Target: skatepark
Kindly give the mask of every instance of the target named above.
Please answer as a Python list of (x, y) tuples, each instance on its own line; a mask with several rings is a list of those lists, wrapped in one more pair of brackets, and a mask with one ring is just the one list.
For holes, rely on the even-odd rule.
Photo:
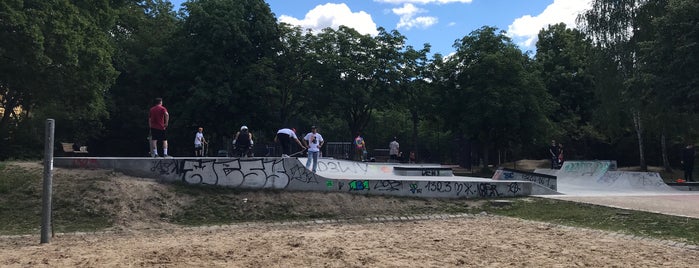
[(617, 171), (616, 161), (568, 161), (558, 170), (540, 169), (530, 172), (508, 169), (500, 169), (490, 178), (455, 176), (450, 168), (437, 164), (412, 164), (361, 162), (328, 158), (319, 159), (317, 172), (313, 173), (305, 167), (306, 158), (184, 158), (149, 158), (55, 157), (54, 166), (68, 168), (110, 169), (127, 175), (153, 179), (164, 182), (182, 182), (195, 185), (211, 185), (247, 189), (270, 189), (290, 191), (345, 192), (357, 194), (422, 197), (429, 198), (499, 198), (535, 196), (674, 215), (699, 218), (699, 208), (693, 205), (699, 201), (699, 192), (682, 190), (668, 186), (656, 172), (641, 172)]

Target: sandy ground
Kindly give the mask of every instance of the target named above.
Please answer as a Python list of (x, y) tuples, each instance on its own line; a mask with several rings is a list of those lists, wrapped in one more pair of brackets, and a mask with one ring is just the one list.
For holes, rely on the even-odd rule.
[(558, 267), (697, 267), (699, 260), (697, 251), (662, 241), (640, 239), (613, 233), (565, 227), (496, 216), (468, 216), (460, 218), (355, 223), (271, 224), (249, 224), (185, 229), (181, 228), (121, 233), (79, 234), (63, 234), (53, 238), (50, 244), (39, 245), (37, 236), (0, 237), (0, 266), (7, 267), (247, 267)]
[[(505, 217), (474, 215), (448, 219), (441, 218), (342, 222), (298, 223), (252, 223), (212, 227), (184, 228), (160, 222), (152, 218), (158, 212), (176, 210), (179, 205), (190, 201), (171, 195), (166, 186), (148, 180), (129, 178), (106, 171), (74, 170), (57, 169), (57, 191), (65, 196), (79, 195), (76, 185), (89, 183), (106, 197), (99, 198), (83, 194), (79, 196), (87, 203), (108, 199), (117, 218), (118, 227), (112, 232), (81, 234), (59, 234), (51, 239), (51, 243), (41, 245), (39, 236), (0, 236), (0, 267), (699, 267), (699, 253), (696, 246), (687, 246), (666, 241), (644, 239), (601, 231), (566, 227)], [(376, 206), (392, 208), (393, 203), (364, 203), (353, 199), (364, 210)], [(37, 163), (16, 163), (28, 169), (41, 168)], [(103, 178), (94, 182), (88, 178)], [(61, 177), (62, 173), (75, 176)], [(159, 197), (149, 201), (146, 197)], [(257, 195), (253, 198), (265, 198)]]

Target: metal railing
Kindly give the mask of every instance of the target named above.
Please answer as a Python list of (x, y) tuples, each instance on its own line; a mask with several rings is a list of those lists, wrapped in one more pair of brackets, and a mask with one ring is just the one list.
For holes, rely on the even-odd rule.
[(351, 159), (353, 151), (353, 146), (352, 142), (326, 142), (324, 148), (326, 149), (323, 153), (323, 157), (330, 157), (338, 159)]

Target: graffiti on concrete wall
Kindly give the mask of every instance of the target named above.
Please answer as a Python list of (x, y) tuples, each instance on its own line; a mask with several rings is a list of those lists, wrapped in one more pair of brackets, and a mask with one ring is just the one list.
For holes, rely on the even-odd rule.
[(340, 191), (385, 194), (397, 194), (413, 196), (445, 196), (467, 198), (485, 198), (522, 195), (522, 190), (521, 183), (517, 182), (501, 183), (479, 182), (428, 181), (408, 182), (393, 180), (351, 180), (346, 183), (340, 180), (326, 180), (326, 186), (330, 189), (336, 189)]
[(90, 169), (99, 168), (99, 163), (96, 159), (90, 158), (75, 158), (77, 159), (73, 159), (73, 165), (79, 168), (86, 169)]
[(507, 169), (498, 169), (493, 176), (493, 180), (519, 180), (530, 181), (538, 184), (553, 190), (557, 190), (557, 181), (556, 177), (544, 174), (532, 173), (522, 171)]
[(606, 173), (598, 180), (598, 184), (599, 183), (610, 185), (614, 184), (618, 182), (620, 183), (627, 182), (631, 187), (640, 188), (650, 187), (652, 188), (663, 187), (668, 186), (657, 172), (637, 172), (615, 171), (611, 171)]
[(288, 186), (289, 182), (293, 180), (299, 181), (305, 183), (319, 183), (315, 175), (302, 166), (298, 165), (293, 167), (288, 170), (284, 165), (283, 159), (263, 158), (235, 158), (231, 159), (160, 159), (152, 161), (151, 170), (154, 174), (164, 176), (173, 175), (183, 182), (190, 184), (216, 185), (229, 187), (252, 188), (263, 188), (282, 189)]
[(613, 161), (567, 161), (561, 169), (566, 173), (575, 173), (581, 176), (598, 176), (607, 171), (616, 169), (616, 163)]
[(367, 163), (362, 162), (358, 162), (337, 160), (323, 160), (318, 162), (317, 170), (318, 172), (329, 173), (352, 174), (382, 173), (386, 174), (392, 172), (392, 168), (387, 166), (375, 165), (371, 165)]

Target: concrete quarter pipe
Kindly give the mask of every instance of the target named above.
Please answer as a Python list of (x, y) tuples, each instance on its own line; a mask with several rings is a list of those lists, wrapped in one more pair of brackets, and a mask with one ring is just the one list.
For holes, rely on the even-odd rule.
[(564, 195), (548, 195), (543, 197), (627, 209), (687, 217), (699, 218), (699, 193), (692, 191), (682, 191), (668, 186), (656, 172), (639, 172), (617, 171), (615, 161), (567, 161), (560, 170), (538, 169), (534, 172), (557, 176), (558, 191)]

